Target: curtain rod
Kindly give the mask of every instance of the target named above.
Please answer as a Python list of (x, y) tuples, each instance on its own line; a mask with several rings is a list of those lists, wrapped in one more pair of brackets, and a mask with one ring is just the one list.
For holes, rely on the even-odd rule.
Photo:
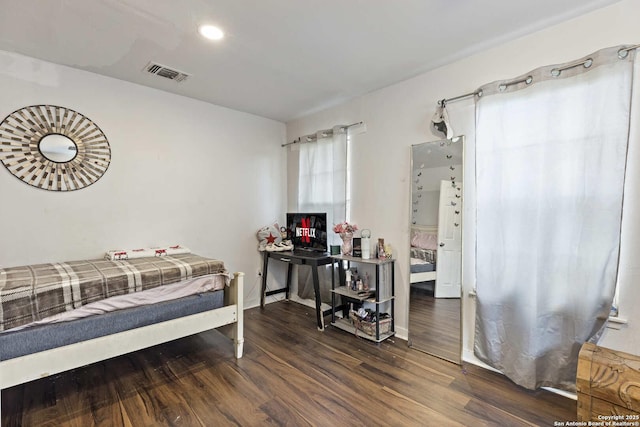
[(479, 95), (481, 96), (482, 91), (475, 91), (473, 92), (472, 92), (461, 95), (454, 97), (441, 100), (437, 102), (439, 106), (444, 106), (446, 103), (455, 101), (463, 99), (474, 96)]
[(640, 44), (636, 44), (634, 45), (619, 49), (618, 51), (618, 55), (620, 59), (624, 59), (628, 55), (628, 51), (636, 49), (640, 47)]
[[(440, 100), (436, 103), (441, 107), (447, 103), (463, 99), (474, 96), (482, 96), (482, 90), (478, 90), (473, 92), (468, 93), (450, 98)], [(559, 75), (561, 71), (578, 66), (582, 65), (588, 68), (591, 66), (592, 61), (589, 57), (588, 59), (574, 63), (569, 64), (562, 68), (557, 68), (552, 70), (552, 74), (555, 76)], [(640, 48), (640, 44), (636, 44), (629, 46), (620, 48), (618, 51), (618, 55), (620, 59), (625, 59), (629, 51)], [(521, 83), (523, 82), (529, 84), (530, 82), (530, 77), (528, 77), (521, 81), (507, 83), (506, 85)]]
[[(313, 134), (306, 135), (298, 138), (291, 142), (280, 145), (284, 147), (294, 144), (301, 143), (312, 142), (317, 140), (317, 134), (323, 134), (323, 136), (328, 136), (333, 135), (333, 129), (328, 129), (324, 130), (321, 130)], [(360, 122), (354, 123), (347, 125), (343, 125), (339, 126), (342, 130), (346, 130), (351, 127), (363, 124), (365, 122), (361, 121)]]

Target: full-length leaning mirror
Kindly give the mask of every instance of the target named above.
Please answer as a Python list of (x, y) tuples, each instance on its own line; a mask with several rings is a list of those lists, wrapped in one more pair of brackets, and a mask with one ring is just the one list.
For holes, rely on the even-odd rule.
[(411, 168), (411, 181), (410, 282), (409, 315), (408, 331), (410, 347), (414, 348), (456, 363), (461, 363), (461, 291), (462, 235), (463, 149), (464, 137), (460, 136), (452, 139), (412, 145)]

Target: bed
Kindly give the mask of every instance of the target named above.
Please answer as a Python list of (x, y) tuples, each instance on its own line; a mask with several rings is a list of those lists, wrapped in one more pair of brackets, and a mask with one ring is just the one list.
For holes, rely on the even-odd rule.
[(412, 284), (436, 280), (437, 252), (437, 226), (426, 226), (414, 225), (411, 227), (410, 266), (410, 283)]
[(226, 332), (234, 342), (235, 358), (241, 358), (243, 351), (243, 273), (228, 274), (222, 261), (187, 253), (169, 255), (165, 252), (152, 257), (141, 257), (133, 259), (91, 260), (25, 266), (0, 269), (0, 390), (30, 381), (159, 344), (226, 325), (231, 325)]

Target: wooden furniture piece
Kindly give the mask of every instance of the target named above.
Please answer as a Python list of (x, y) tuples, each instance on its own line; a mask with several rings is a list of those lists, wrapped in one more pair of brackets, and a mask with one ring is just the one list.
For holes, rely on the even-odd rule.
[(577, 421), (612, 422), (623, 422), (632, 423), (624, 425), (640, 425), (640, 356), (630, 354), (601, 347), (591, 343), (585, 343), (580, 350), (577, 371), (577, 379), (576, 384), (578, 400), (577, 409)]
[[(332, 274), (332, 296), (331, 313), (332, 325), (362, 337), (379, 343), (395, 334), (394, 304), (395, 294), (394, 271), (395, 259), (365, 259), (343, 255), (330, 256), (333, 261), (339, 264), (339, 287), (335, 287), (335, 278)], [(375, 288), (370, 290), (374, 293), (363, 296), (348, 288), (345, 283), (345, 273), (352, 263), (375, 265)], [(346, 305), (352, 302), (373, 304), (375, 312), (375, 333), (370, 335), (358, 330), (356, 325), (348, 318)], [(384, 332), (380, 331), (380, 317), (382, 305), (388, 305), (391, 317), (389, 330)], [(389, 281), (381, 280), (382, 272), (385, 268), (390, 268), (390, 277)], [(336, 318), (336, 313), (339, 309), (343, 311), (343, 318)], [(342, 299), (342, 303), (337, 307), (336, 302), (337, 295)]]
[[(318, 269), (319, 267), (334, 263), (329, 255), (325, 253), (315, 253), (311, 252), (307, 253), (287, 251), (273, 251), (275, 252), (263, 251), (263, 268), (261, 296), (261, 308), (264, 308), (266, 296), (286, 292), (286, 299), (289, 299), (290, 285), (293, 269), (293, 265), (306, 265), (311, 267), (314, 290), (317, 324), (318, 330), (324, 331), (324, 317), (330, 313), (330, 310), (322, 312)], [(266, 290), (269, 259), (280, 261), (288, 264), (287, 270), (286, 287), (268, 291)]]

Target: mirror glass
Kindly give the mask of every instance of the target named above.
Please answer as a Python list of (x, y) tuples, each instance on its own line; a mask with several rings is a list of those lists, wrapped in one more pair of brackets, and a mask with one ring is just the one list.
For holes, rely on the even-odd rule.
[(408, 330), (410, 347), (414, 348), (456, 363), (461, 363), (461, 299), (462, 229), (463, 149), (464, 137), (460, 136), (452, 139), (412, 145), (411, 185), (410, 276), (409, 320)]
[(77, 153), (77, 146), (74, 141), (66, 136), (59, 134), (50, 134), (41, 138), (38, 147), (43, 156), (49, 160), (58, 163), (65, 163), (74, 159)]
[[(92, 185), (104, 175), (110, 164), (111, 152), (108, 139), (96, 123), (78, 112), (67, 108), (53, 105), (31, 105), (15, 111), (0, 122), (0, 160), (10, 173), (28, 185), (50, 191), (74, 191)], [(27, 121), (30, 126), (24, 126)]]

